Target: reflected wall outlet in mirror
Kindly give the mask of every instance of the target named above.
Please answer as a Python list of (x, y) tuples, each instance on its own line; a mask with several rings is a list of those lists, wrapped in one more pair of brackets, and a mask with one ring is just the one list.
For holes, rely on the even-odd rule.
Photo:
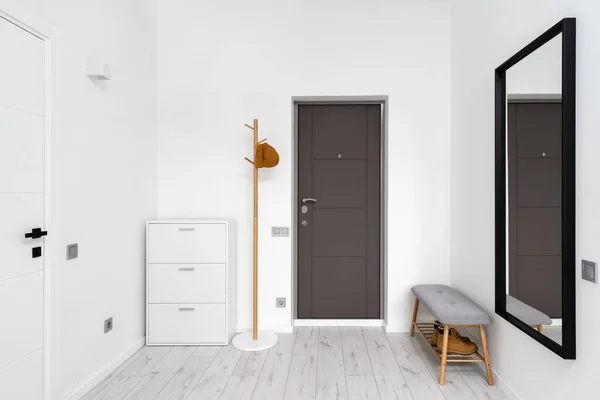
[(582, 279), (595, 283), (597, 283), (597, 264), (594, 262), (586, 260), (582, 260)]

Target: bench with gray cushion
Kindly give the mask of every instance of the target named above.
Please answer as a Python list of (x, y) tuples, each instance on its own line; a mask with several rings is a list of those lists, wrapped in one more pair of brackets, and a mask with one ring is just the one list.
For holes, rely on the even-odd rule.
[[(413, 286), (411, 290), (416, 297), (410, 332), (413, 337), (415, 328), (421, 333), (434, 353), (441, 360), (440, 384), (443, 385), (445, 381), (446, 362), (485, 362), (488, 384), (493, 385), (493, 376), (489, 361), (489, 357), (484, 326), (492, 323), (491, 317), (479, 306), (460, 292), (446, 285), (430, 284)], [(455, 356), (448, 354), (447, 347), (448, 339), (451, 328), (479, 328), (483, 350), (483, 356), (477, 352), (474, 355), (475, 359), (465, 360), (464, 356)], [(431, 336), (433, 332), (433, 324), (417, 322), (418, 309), (420, 304), (424, 305), (444, 328), (443, 349), (438, 349), (435, 344), (431, 345)]]
[(444, 285), (417, 285), (411, 289), (413, 293), (438, 321), (445, 325), (455, 326), (456, 325), (490, 325), (492, 321), (488, 314), (468, 298), (456, 290)]

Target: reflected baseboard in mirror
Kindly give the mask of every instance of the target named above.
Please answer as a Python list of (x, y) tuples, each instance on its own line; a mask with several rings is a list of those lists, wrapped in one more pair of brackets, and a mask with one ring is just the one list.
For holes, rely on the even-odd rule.
[(574, 18), (566, 18), (548, 30), (496, 69), (495, 130), (495, 232), (496, 272), (495, 303), (496, 313), (539, 342), (565, 359), (574, 359), (576, 354), (575, 337), (575, 283), (576, 271), (575, 248), (575, 36), (576, 24)]

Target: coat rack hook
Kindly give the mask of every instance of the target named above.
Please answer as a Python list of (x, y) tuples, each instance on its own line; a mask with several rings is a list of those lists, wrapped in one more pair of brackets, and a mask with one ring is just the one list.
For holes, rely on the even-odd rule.
[(253, 165), (255, 165), (253, 161), (252, 162), (249, 158), (245, 157), (243, 158)]
[(244, 124), (246, 127), (252, 130), (254, 130), (254, 127), (247, 124)]
[(267, 138), (263, 139), (257, 142), (257, 144), (259, 144), (263, 143), (267, 141)]

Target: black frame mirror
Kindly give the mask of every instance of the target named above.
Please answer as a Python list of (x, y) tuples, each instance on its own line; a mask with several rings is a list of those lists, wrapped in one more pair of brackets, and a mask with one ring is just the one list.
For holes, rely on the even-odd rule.
[[(576, 301), (575, 296), (576, 280), (575, 225), (575, 139), (576, 109), (575, 105), (576, 77), (576, 18), (565, 18), (533, 41), (501, 65), (495, 71), (495, 312), (500, 316), (549, 349), (565, 359), (576, 359)], [(507, 203), (507, 144), (507, 93), (506, 74), (507, 70), (562, 33), (562, 100), (561, 205), (561, 224), (562, 242), (561, 265), (562, 343), (558, 343), (541, 333), (507, 311)]]

